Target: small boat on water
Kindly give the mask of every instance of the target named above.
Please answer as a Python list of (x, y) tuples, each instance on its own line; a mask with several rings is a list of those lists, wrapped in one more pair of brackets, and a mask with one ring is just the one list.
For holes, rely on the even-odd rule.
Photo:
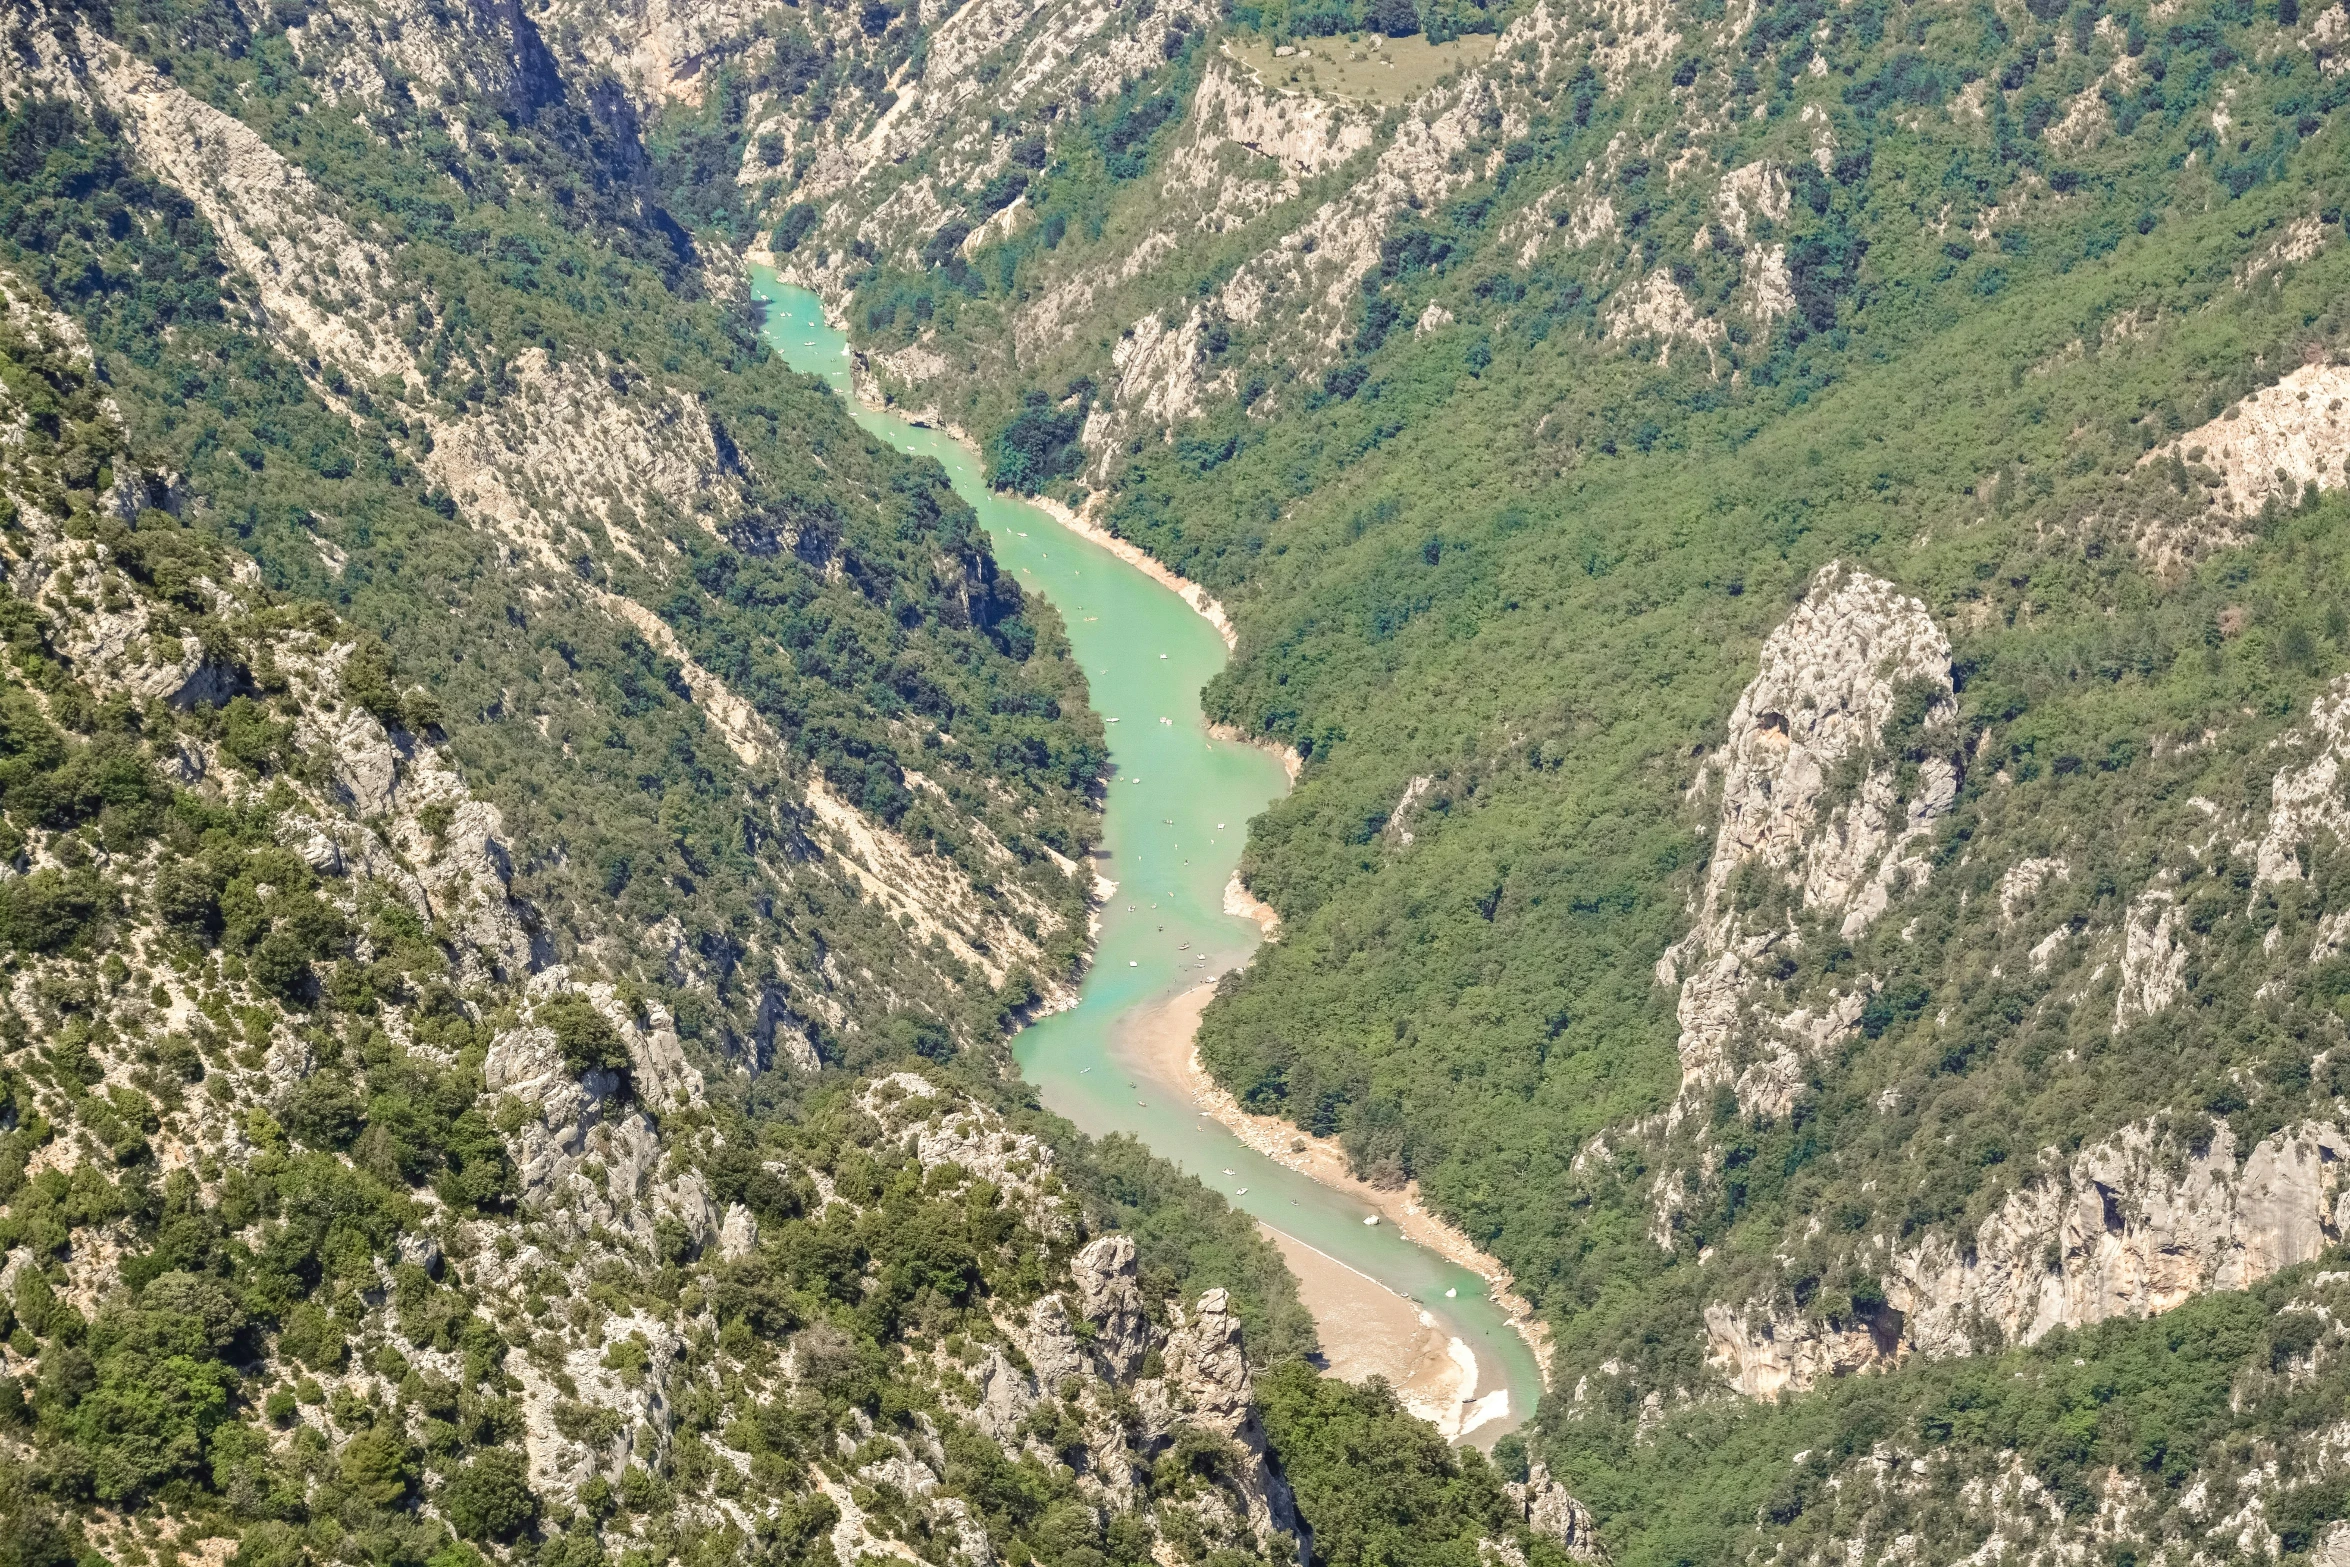
[(1245, 1195), (1249, 1189), (1245, 1187), (1240, 1187), (1237, 1190), (1235, 1195)]

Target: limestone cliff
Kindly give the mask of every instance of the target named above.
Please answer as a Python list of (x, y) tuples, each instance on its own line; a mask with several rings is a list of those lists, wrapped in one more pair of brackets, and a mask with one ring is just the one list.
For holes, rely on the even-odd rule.
[(1761, 670), (1730, 714), (1728, 743), (1710, 760), (1698, 786), (1718, 802), (1719, 825), (1690, 931), (1657, 965), (1659, 983), (1680, 985), (1681, 1114), (1720, 1084), (1730, 1085), (1746, 1113), (1783, 1114), (1793, 1099), (1802, 1062), (1854, 1027), (1869, 989), (1864, 975), (1803, 1008), (1783, 1012), (1760, 990), (1780, 952), (1802, 949), (1805, 938), (1852, 940), (1931, 871), (1915, 846), (1954, 805), (1959, 780), (1947, 640), (1918, 601), (1864, 572), (1824, 567), (1796, 611), (1764, 644)]

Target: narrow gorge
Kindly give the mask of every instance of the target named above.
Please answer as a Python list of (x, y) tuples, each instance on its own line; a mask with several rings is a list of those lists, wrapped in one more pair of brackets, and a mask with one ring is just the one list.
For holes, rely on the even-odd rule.
[[(1317, 1180), (1303, 1140), (1285, 1135), (1267, 1148), (1235, 1136), (1200, 1099), (1192, 1077), (1192, 1034), (1205, 995), (1255, 950), (1261, 927), (1226, 907), (1247, 822), (1286, 786), (1281, 762), (1258, 748), (1210, 733), (1197, 695), (1227, 656), (1212, 605), (1066, 525), (1051, 512), (987, 490), (975, 457), (951, 432), (858, 404), (859, 422), (901, 449), (937, 461), (988, 529), (997, 560), (1059, 609), (1094, 706), (1109, 727), (1102, 838), (1094, 857), (1099, 901), (1092, 962), (1072, 1005), (1033, 1022), (1015, 1039), (1016, 1056), (1049, 1105), (1090, 1134), (1128, 1133), (1213, 1187), (1267, 1228), (1301, 1276), (1329, 1361), (1352, 1375), (1384, 1374), (1441, 1433), (1487, 1444), (1528, 1417), (1541, 1390), (1541, 1371), (1513, 1311), (1494, 1302), (1507, 1277), (1460, 1241), (1433, 1253), (1407, 1234), (1401, 1193), (1374, 1192), (1337, 1170)], [(847, 344), (814, 295), (753, 274), (766, 334), (783, 358), (854, 399), (856, 382)]]

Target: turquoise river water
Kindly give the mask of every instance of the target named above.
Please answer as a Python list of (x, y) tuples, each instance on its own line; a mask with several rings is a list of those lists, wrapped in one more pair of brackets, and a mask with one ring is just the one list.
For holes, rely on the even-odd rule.
[(1534, 1358), (1478, 1275), (1404, 1238), (1391, 1224), (1365, 1225), (1370, 1210), (1360, 1201), (1257, 1153), (1219, 1123), (1198, 1113), (1179, 1087), (1152, 1079), (1120, 1043), (1135, 1021), (1182, 991), (1246, 963), (1260, 937), (1254, 922), (1224, 913), (1222, 893), (1239, 858), (1248, 821), (1287, 787), (1280, 763), (1263, 749), (1209, 736), (1198, 694), (1228, 656), (1220, 634), (1166, 585), (1066, 528), (1045, 511), (985, 487), (976, 455), (943, 432), (856, 404), (845, 337), (827, 324), (816, 296), (753, 267), (751, 292), (766, 306), (765, 336), (793, 368), (822, 377), (849, 405), (859, 425), (902, 450), (937, 460), (988, 531), (998, 563), (1058, 607), (1107, 729), (1113, 763), (1099, 868), (1117, 887), (1104, 908), (1098, 948), (1076, 1008), (1038, 1021), (1014, 1041), (1017, 1061), (1049, 1107), (1093, 1135), (1125, 1131), (1218, 1190), (1240, 1209), (1414, 1300), (1478, 1357), (1481, 1396), (1506, 1387), (1510, 1414), (1472, 1432), (1480, 1446), (1530, 1415), (1540, 1383)]

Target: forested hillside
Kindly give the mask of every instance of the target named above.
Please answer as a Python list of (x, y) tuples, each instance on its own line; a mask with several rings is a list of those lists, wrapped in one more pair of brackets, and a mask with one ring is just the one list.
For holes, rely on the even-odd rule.
[[(15, 14), (4, 69), (7, 257), (0, 265), (0, 569), (0, 1557), (23, 1564), (776, 1562), (1278, 1562), (1309, 1535), (1255, 1390), (1274, 1366), (1292, 1389), (1314, 1332), (1274, 1251), (1215, 1197), (1129, 1141), (1082, 1141), (1006, 1074), (1001, 1030), (1075, 971), (1100, 738), (1048, 607), (1021, 600), (941, 480), (858, 436), (835, 399), (770, 364), (641, 183), (591, 200), (590, 124), (509, 100), (469, 184), (414, 73), (385, 101), (287, 57), (287, 21), (228, 13)], [(1314, 1512), (1341, 1530), (1415, 1516), (1415, 1487), (1445, 1501), (1444, 1561), (1565, 1564), (1558, 1488), (1454, 1456), (1378, 1390), (1345, 1401), (1350, 1440), (1419, 1443), (1405, 1484), (1308, 1460)], [(429, 17), (390, 31), (477, 70), (532, 34)], [(1283, 1441), (1334, 1422), (1293, 1389)], [(560, 100), (523, 48), (519, 77)]]
[[(2339, 855), (2345, 413), (2345, 11), (2337, 5), (1791, 4), (1503, 9), (968, 7), (881, 30), (871, 120), (836, 85), (820, 118), (783, 82), (746, 113), (746, 173), (776, 136), (775, 185), (746, 184), (778, 262), (842, 309), (875, 389), (982, 434), (999, 483), (1055, 492), (1218, 594), (1242, 633), (1210, 712), (1305, 753), (1302, 785), (1253, 827), (1245, 874), (1286, 932), (1208, 1013), (1203, 1057), (1245, 1104), (1343, 1139), (1362, 1175), (1419, 1189), (1505, 1259), (1559, 1332), (1558, 1388), (1532, 1437), (1627, 1560), (1796, 1555), (2308, 1552), (2346, 1509), (2323, 1381), (2335, 1350), (2321, 1272), (2345, 1224)], [(1675, 1456), (1696, 1438), (1714, 1478), (1692, 1494)]]
[[(1509, 1561), (1570, 1546), (1622, 1560), (2219, 1560), (2341, 1551), (2350, 1482), (2342, 1417), (2350, 8), (2302, 0), (531, 7), (20, 5), (9, 16), (1, 227), (10, 265), (88, 336), (93, 376), (72, 407), (9, 381), (20, 428), (77, 433), (16, 503), (120, 576), (59, 591), (43, 722), (130, 755), (78, 806), (9, 802), (30, 1176), (9, 1204), (34, 1429), (19, 1517), (100, 1495), (69, 1454), (109, 1449), (114, 1347), (215, 1317), (203, 1466), (119, 1495), (240, 1522), (250, 1559), (423, 1553), (458, 1477), (511, 1500), (484, 1549), (802, 1552), (869, 1541), (1051, 1562), (1279, 1551), (1292, 1494), (1322, 1560)], [(1514, 1270), (1557, 1336), (1554, 1396), (1491, 1468), (1408, 1440), (1391, 1403), (1270, 1371), (1257, 1406), (1192, 1386), (1217, 1443), (1187, 1443), (1138, 1390), (1176, 1363), (1230, 1365), (1192, 1285), (1234, 1285), (1259, 1358), (1304, 1347), (1271, 1262), (1208, 1201), (1130, 1153), (1055, 1143), (1064, 1230), (1037, 1201), (1059, 1196), (1030, 1170), (924, 1159), (955, 1125), (1045, 1134), (996, 1082), (1001, 1030), (1072, 975), (1084, 943), (1088, 791), (1103, 759), (1050, 608), (1023, 600), (935, 473), (858, 437), (836, 404), (759, 347), (735, 274), (769, 258), (841, 312), (866, 386), (973, 432), (1002, 485), (1051, 492), (1206, 586), (1241, 632), (1211, 712), (1306, 761), (1299, 788), (1254, 825), (1244, 870), (1284, 937), (1208, 1013), (1203, 1056), (1250, 1107), (1342, 1138), (1359, 1172), (1408, 1183)], [(429, 1188), (442, 1262), (520, 1313), (485, 1354), (517, 1367), (527, 1319), (564, 1323), (525, 1504), (488, 1455), (511, 1443), (388, 1343), (397, 1229), (333, 1231), (285, 1265), (300, 1287), (243, 1282), (246, 1182), (327, 1179), (320, 1155), (390, 1191)], [(374, 933), (279, 820), (172, 826), (273, 781), (418, 916)], [(735, 1433), (708, 1465), (635, 1404), (676, 1337), (715, 1418), (826, 1402), (822, 1428)], [(1105, 1348), (1113, 1220), (1141, 1240), (1156, 1369)], [(1064, 1298), (1093, 1379), (1057, 1410), (1023, 1313)], [(289, 1312), (346, 1301), (351, 1404)], [(676, 1057), (707, 1074), (705, 1109), (614, 1099)], [(115, 1297), (76, 1281), (92, 1233), (130, 1237)], [(233, 1454), (329, 1451), (350, 1493)], [(984, 1103), (909, 1118), (899, 1066)], [(147, 907), (128, 983), (103, 965), (108, 922)], [(192, 857), (204, 874), (103, 896), (95, 879)], [(27, 730), (28, 772), (65, 776), (82, 742)], [(392, 748), (334, 787), (336, 724)], [(402, 1105), (444, 1102), (450, 1130), (401, 1140)], [(999, 1360), (1016, 1425), (980, 1423)]]
[(24, 274), (78, 317), (162, 487), (150, 499), (253, 554), (273, 588), (337, 607), (430, 691), (453, 750), (540, 854), (515, 867), (551, 948), (672, 989), (687, 1033), (754, 1066), (842, 1051), (858, 1026), (905, 1007), (965, 1046), (1070, 977), (1083, 941), (1081, 854), (1102, 746), (1048, 606), (1024, 604), (943, 482), (857, 436), (829, 397), (770, 361), (733, 295), (710, 294), (702, 254), (660, 210), (628, 124), (601, 124), (535, 62), (530, 33), (443, 36), (445, 88), (351, 80), (369, 50), (328, 16), (343, 64), (300, 60), (285, 22), (221, 8), (125, 18), (25, 15), (12, 71), (4, 229)]

